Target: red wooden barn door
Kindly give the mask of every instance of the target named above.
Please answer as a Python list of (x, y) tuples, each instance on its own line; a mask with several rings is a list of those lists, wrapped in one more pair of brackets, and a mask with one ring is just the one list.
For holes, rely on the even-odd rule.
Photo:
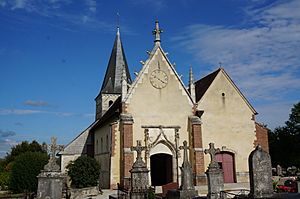
[(224, 183), (232, 183), (236, 182), (235, 180), (235, 176), (234, 159), (234, 155), (232, 153), (222, 152), (223, 153), (216, 154), (216, 157), (217, 161), (221, 167), (224, 173)]

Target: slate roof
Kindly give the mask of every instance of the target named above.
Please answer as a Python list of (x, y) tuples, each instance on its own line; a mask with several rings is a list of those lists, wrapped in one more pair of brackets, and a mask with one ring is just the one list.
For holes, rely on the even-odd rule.
[(117, 94), (121, 94), (122, 88), (121, 81), (123, 69), (125, 66), (127, 81), (130, 85), (132, 81), (130, 75), (125, 55), (120, 36), (119, 28), (118, 28), (113, 47), (109, 61), (105, 75), (103, 83), (101, 88), (100, 93)]
[(201, 99), (213, 81), (221, 69), (222, 68), (220, 68), (206, 76), (195, 82), (196, 101), (197, 102)]

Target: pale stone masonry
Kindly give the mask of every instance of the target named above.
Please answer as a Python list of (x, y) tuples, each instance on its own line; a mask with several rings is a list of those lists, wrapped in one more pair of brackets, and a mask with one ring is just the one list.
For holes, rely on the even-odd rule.
[[(193, 72), (189, 69), (189, 86), (185, 85), (163, 50), (161, 42), (161, 30), (157, 21), (154, 30), (154, 45), (152, 51), (148, 53), (148, 57), (142, 64), (142, 68), (132, 82), (120, 36), (120, 31), (118, 27), (114, 45), (100, 92), (96, 99), (96, 118), (94, 123), (71, 142), (61, 154), (63, 169), (69, 160), (73, 160), (82, 155), (91, 155), (100, 163), (101, 167), (100, 175), (102, 188), (116, 188), (117, 183), (129, 188), (130, 176), (130, 170), (136, 155), (130, 149), (137, 140), (142, 140), (142, 145), (147, 147), (142, 155), (149, 173), (149, 185), (158, 186), (172, 182), (180, 184), (181, 180), (180, 166), (183, 162), (183, 155), (179, 148), (179, 144), (186, 140), (191, 149), (188, 153), (194, 177), (193, 181), (194, 185), (200, 185), (208, 183), (205, 172), (210, 161), (208, 157), (204, 155), (203, 147), (212, 142), (221, 149), (217, 157), (218, 164), (225, 166), (224, 173), (224, 183), (242, 183), (249, 182), (247, 159), (257, 142), (262, 143), (267, 147), (266, 133), (257, 127), (255, 117), (257, 113), (223, 68), (218, 69), (206, 76), (194, 82)], [(201, 67), (197, 66), (197, 70), (201, 70)]]

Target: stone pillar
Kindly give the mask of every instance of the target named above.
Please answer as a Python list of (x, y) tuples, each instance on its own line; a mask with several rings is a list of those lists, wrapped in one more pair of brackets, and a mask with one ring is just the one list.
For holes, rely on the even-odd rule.
[(192, 166), (193, 167), (194, 179), (194, 185), (197, 185), (195, 186), (206, 184), (206, 181), (204, 165), (204, 156), (203, 149), (202, 136), (201, 125), (202, 123), (199, 117), (195, 116), (191, 116), (189, 117), (190, 125), (190, 129), (191, 139), (190, 143), (194, 150), (190, 150), (190, 154)]
[(133, 119), (131, 115), (129, 114), (122, 114), (120, 115), (121, 123), (121, 151), (121, 159), (120, 163), (121, 171), (121, 175), (120, 184), (125, 188), (130, 188), (130, 169), (132, 168), (133, 162), (133, 153), (130, 148), (133, 144)]
[(44, 199), (48, 197), (49, 198), (53, 199), (58, 198), (62, 198), (62, 190), (64, 181), (66, 176), (59, 171), (46, 171), (44, 170), (37, 176), (38, 180), (38, 185), (37, 198), (40, 199)]

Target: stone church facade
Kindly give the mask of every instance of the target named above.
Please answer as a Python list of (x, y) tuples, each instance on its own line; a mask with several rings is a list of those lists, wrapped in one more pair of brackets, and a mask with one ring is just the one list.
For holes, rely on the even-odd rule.
[(221, 151), (216, 158), (223, 170), (225, 183), (232, 183), (249, 182), (248, 171), (248, 156), (257, 144), (261, 144), (264, 149), (268, 150), (267, 130), (254, 120), (257, 113), (222, 67), (197, 81), (194, 81), (191, 69), (189, 76), (189, 85), (185, 86), (163, 49), (161, 43), (159, 25), (157, 21), (153, 33), (155, 38), (153, 50), (148, 53), (149, 57), (143, 64), (142, 68), (132, 82), (118, 28), (111, 55), (100, 92), (96, 99), (96, 116), (95, 121), (72, 141), (60, 152), (61, 158), (61, 169), (65, 170), (66, 165), (71, 161), (82, 155), (88, 155), (93, 157), (101, 164), (100, 184), (101, 188), (115, 188), (118, 182), (124, 186), (129, 186), (130, 178), (130, 170), (135, 159), (135, 154), (129, 149), (135, 145), (137, 140), (141, 140), (143, 145), (147, 147), (143, 157), (149, 170), (150, 185), (158, 186), (172, 182), (180, 182), (180, 169), (183, 159), (183, 152), (179, 148), (186, 139), (190, 147), (189, 154), (194, 176), (194, 185), (206, 184), (205, 171), (209, 163), (209, 156), (204, 155), (204, 149), (208, 147), (209, 143), (213, 142)]

